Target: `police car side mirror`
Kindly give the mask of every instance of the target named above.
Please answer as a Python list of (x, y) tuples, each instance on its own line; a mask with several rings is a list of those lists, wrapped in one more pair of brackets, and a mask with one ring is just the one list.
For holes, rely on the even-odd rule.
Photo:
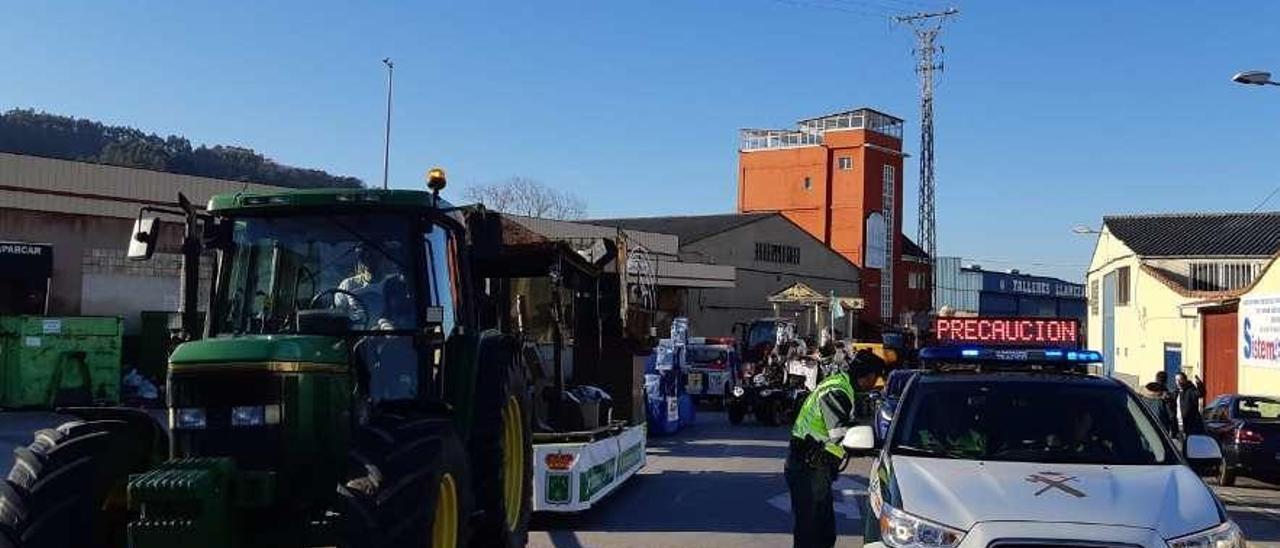
[(873, 429), (870, 426), (863, 425), (852, 427), (845, 435), (842, 441), (842, 446), (854, 454), (871, 452), (876, 448), (875, 437)]
[(1211, 437), (1204, 435), (1191, 435), (1187, 437), (1186, 444), (1185, 455), (1188, 461), (1220, 461), (1222, 457), (1221, 449), (1217, 442)]

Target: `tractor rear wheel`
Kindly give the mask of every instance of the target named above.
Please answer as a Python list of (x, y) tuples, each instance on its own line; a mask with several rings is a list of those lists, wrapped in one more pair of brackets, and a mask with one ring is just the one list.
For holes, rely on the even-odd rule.
[(31, 444), (15, 449), (15, 462), (7, 478), (0, 480), (0, 548), (7, 541), (14, 545), (35, 548), (115, 547), (124, 545), (128, 515), (125, 503), (125, 489), (129, 474), (144, 470), (152, 462), (157, 430), (145, 424), (119, 420), (77, 421), (66, 422), (56, 428), (37, 431)]
[(472, 507), (469, 472), (466, 453), (449, 416), (443, 413), (426, 413), (407, 410), (389, 411), (381, 410), (375, 412), (366, 425), (353, 432), (349, 480), (338, 486), (340, 546), (351, 548), (386, 548), (413, 547), (454, 548), (466, 545), (469, 539), (468, 521)]
[(478, 515), (473, 545), (485, 547), (522, 547), (526, 545), (532, 502), (532, 402), (525, 367), (512, 339), (492, 337), (482, 339), (475, 395), (474, 421), (468, 446), (475, 476)]

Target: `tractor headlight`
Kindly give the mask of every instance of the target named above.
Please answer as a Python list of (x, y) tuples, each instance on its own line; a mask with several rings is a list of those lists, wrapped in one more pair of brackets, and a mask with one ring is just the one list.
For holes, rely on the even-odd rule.
[(883, 541), (887, 546), (898, 548), (953, 547), (958, 545), (964, 537), (964, 532), (931, 522), (897, 509), (882, 502), (879, 521)]
[(740, 386), (734, 386), (732, 390), (733, 396), (738, 397), (742, 397), (745, 393), (745, 389)]
[(1234, 522), (1229, 520), (1214, 528), (1167, 541), (1171, 548), (1242, 548), (1247, 545), (1240, 529)]
[(207, 419), (206, 410), (202, 408), (177, 408), (171, 415), (171, 427), (174, 429), (204, 429), (207, 425)]
[(279, 424), (280, 418), (280, 405), (265, 405), (263, 406), (237, 406), (232, 408), (231, 413), (231, 426), (258, 426)]

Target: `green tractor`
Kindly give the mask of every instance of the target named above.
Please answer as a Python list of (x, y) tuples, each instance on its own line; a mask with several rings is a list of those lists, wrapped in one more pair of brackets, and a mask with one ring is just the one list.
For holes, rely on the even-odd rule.
[[(444, 172), (432, 170), (427, 191), (331, 189), (214, 196), (202, 212), (181, 197), (178, 209), (146, 207), (139, 215), (129, 256), (149, 259), (164, 229), (152, 214), (175, 214), (184, 217), (182, 311), (185, 340), (170, 356), (167, 383), (167, 428), (145, 411), (123, 408), (63, 409), (77, 419), (36, 433), (30, 446), (16, 450), (16, 464), (0, 488), (0, 548), (156, 548), (316, 546), (385, 547), (524, 546), (532, 503), (531, 393), (517, 338), (480, 325), (481, 291), (470, 272), (472, 261), (494, 254), (502, 239), (439, 198)], [(206, 259), (207, 312), (200, 318), (201, 259)]]

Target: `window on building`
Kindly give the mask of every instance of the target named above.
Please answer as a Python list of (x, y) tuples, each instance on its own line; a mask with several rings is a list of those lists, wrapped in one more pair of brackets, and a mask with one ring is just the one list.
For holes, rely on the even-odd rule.
[(1201, 291), (1217, 291), (1238, 289), (1252, 283), (1258, 272), (1258, 265), (1253, 263), (1227, 262), (1194, 262), (1189, 265), (1190, 286), (1192, 290)]
[(1116, 306), (1127, 306), (1130, 301), (1130, 267), (1127, 266), (1116, 269)]
[(1091, 315), (1098, 315), (1100, 311), (1100, 281), (1096, 279), (1090, 282), (1089, 301), (1090, 311)]
[(838, 158), (838, 168), (845, 171), (853, 169), (853, 158), (850, 156), (843, 156)]
[(908, 289), (924, 289), (926, 284), (926, 273), (922, 272), (910, 272), (908, 279)]
[(878, 212), (872, 212), (867, 217), (865, 224), (865, 255), (862, 262), (866, 268), (884, 268), (886, 253), (885, 247), (886, 239), (886, 228), (884, 216)]
[(770, 262), (784, 264), (800, 264), (800, 247), (780, 244), (756, 242), (754, 257), (758, 261)]
[(805, 190), (810, 190), (812, 186), (810, 177), (804, 177), (802, 185)]

